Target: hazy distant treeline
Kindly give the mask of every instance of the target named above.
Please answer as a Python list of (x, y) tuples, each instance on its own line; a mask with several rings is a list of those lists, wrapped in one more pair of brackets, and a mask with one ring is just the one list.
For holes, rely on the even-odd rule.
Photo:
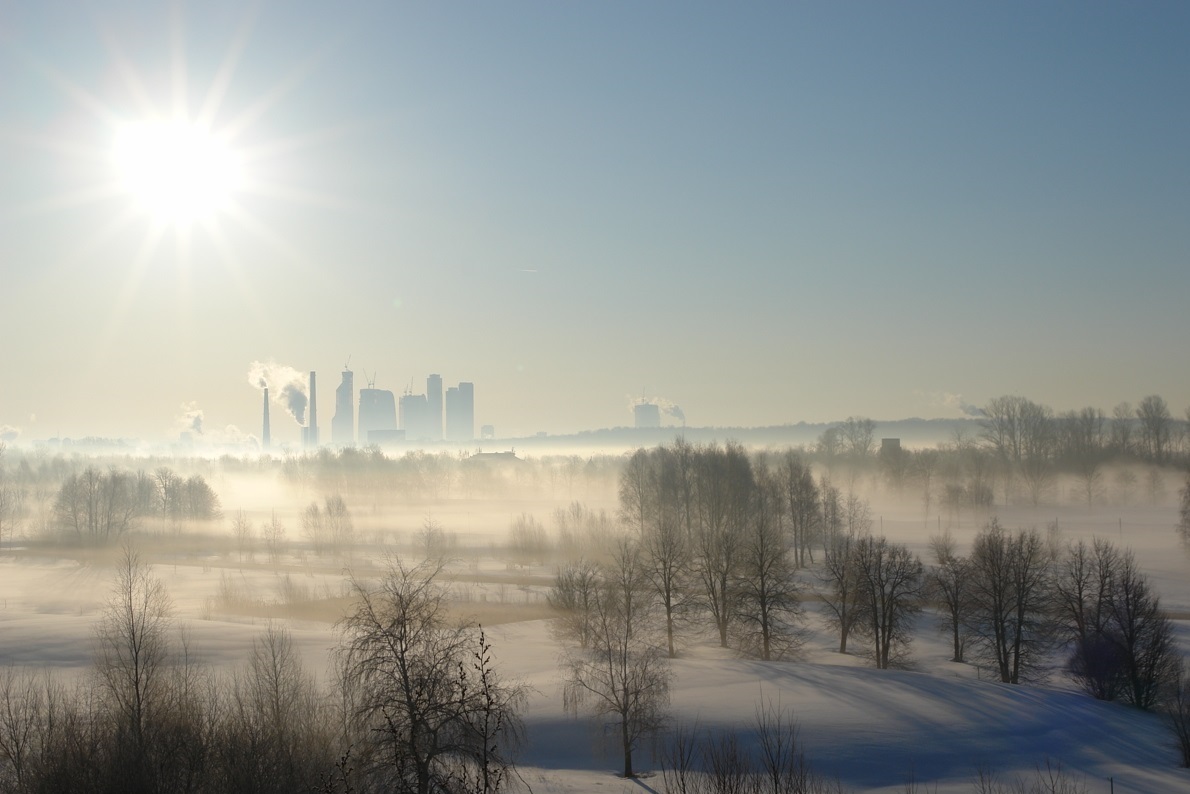
[(23, 458), (11, 473), (0, 466), (0, 541), (10, 538), (22, 523), (30, 522), (32, 531), (44, 539), (86, 544), (102, 544), (120, 537), (143, 520), (157, 519), (175, 526), (183, 522), (209, 522), (221, 517), (219, 496), (200, 473), (184, 477), (164, 465), (153, 471), (121, 469), (114, 465), (104, 468), (90, 464), (81, 469), (64, 469), (58, 461), (43, 461), (36, 470)]

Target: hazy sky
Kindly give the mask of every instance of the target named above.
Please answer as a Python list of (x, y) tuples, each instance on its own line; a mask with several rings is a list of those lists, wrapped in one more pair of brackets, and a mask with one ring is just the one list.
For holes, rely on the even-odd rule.
[[(83, 434), (166, 437), (185, 408), (202, 411), (209, 434), (231, 425), (259, 434), (259, 397), (245, 376), (256, 359), (320, 373), (320, 418), (327, 438), (337, 375), (349, 355), (358, 386), (375, 371), (377, 387), (422, 392), (429, 372), (476, 383), (476, 420), (507, 436), (630, 424), (628, 397), (643, 393), (677, 402), (693, 425), (764, 425), (847, 417), (959, 416), (959, 404), (1019, 393), (1062, 410), (1162, 394), (1179, 415), (1190, 402), (1190, 6), (1184, 3), (730, 3), (588, 2), (409, 3), (219, 2), (0, 2), (0, 424), (22, 428), (24, 439)], [(227, 204), (190, 226), (165, 221), (128, 190), (113, 153), (122, 125), (175, 114), (207, 120), (241, 168)], [(274, 437), (297, 439), (297, 425), (274, 420)]]

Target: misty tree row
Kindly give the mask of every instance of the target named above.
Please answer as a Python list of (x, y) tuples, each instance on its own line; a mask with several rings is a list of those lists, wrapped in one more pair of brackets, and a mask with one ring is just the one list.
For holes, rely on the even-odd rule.
[[(846, 652), (852, 632), (866, 641), (865, 652), (883, 669), (906, 657), (915, 615), (937, 605), (954, 642), (954, 661), (963, 663), (966, 644), (977, 644), (980, 660), (1005, 682), (1016, 683), (1039, 675), (1061, 643), (1071, 647), (1070, 670), (1078, 676), (1122, 674), (1112, 664), (1128, 669), (1129, 687), (1102, 683), (1096, 694), (1109, 698), (1118, 694), (1144, 708), (1154, 704), (1155, 696), (1142, 689), (1163, 687), (1177, 658), (1169, 621), (1131, 554), (1102, 541), (1093, 544), (1099, 589), (1085, 594), (1086, 545), (1062, 546), (1055, 525), (1045, 539), (1035, 530), (1006, 531), (994, 517), (976, 537), (969, 556), (960, 556), (949, 533), (933, 538), (934, 564), (928, 567), (905, 546), (874, 535), (868, 502), (814, 477), (807, 463), (792, 449), (782, 455), (750, 457), (740, 445), (689, 445), (679, 440), (674, 445), (636, 451), (621, 473), (619, 520), (631, 532), (614, 540), (600, 557), (596, 548), (560, 568), (552, 594), (565, 634), (587, 649), (601, 602), (611, 585), (632, 611), (632, 624), (643, 634), (655, 627), (665, 656), (676, 657), (683, 635), (711, 630), (721, 645), (767, 661), (794, 655), (801, 637), (802, 600), (811, 594), (822, 601), (828, 620), (839, 632), (839, 652)], [(812, 568), (817, 586), (809, 589), (802, 568)], [(1190, 512), (1190, 483), (1182, 496)], [(1151, 681), (1134, 670), (1147, 665)], [(530, 529), (522, 519), (513, 531)], [(1088, 611), (1098, 616), (1088, 628)]]
[(196, 660), (199, 655), (173, 623), (171, 603), (160, 581), (134, 551), (125, 550), (111, 600), (95, 628), (95, 668), (73, 686), (49, 674), (9, 669), (0, 674), (0, 791), (9, 792), (324, 792), (494, 793), (509, 787), (514, 772), (513, 755), (521, 736), (522, 689), (502, 682), (494, 666), (491, 647), (478, 627), (448, 621), (444, 589), (435, 582), (436, 566), (395, 567), (377, 582), (354, 581), (355, 604), (342, 621), (331, 686), (322, 688), (305, 668), (288, 632), (272, 626), (252, 643), (247, 662), (229, 674), (217, 674)]
[(82, 543), (103, 543), (124, 535), (140, 518), (157, 517), (174, 522), (189, 521), (210, 521), (221, 517), (219, 498), (201, 475), (182, 478), (166, 467), (159, 468), (154, 473), (121, 471), (113, 467), (105, 471), (89, 465), (83, 471), (69, 475), (62, 484), (53, 502), (53, 519), (55, 527), (69, 540)]
[[(794, 658), (802, 638), (803, 599), (817, 596), (845, 654), (852, 634), (863, 640), (862, 652), (880, 669), (906, 662), (917, 615), (928, 608), (937, 612), (939, 628), (952, 636), (955, 662), (965, 662), (968, 647), (974, 648), (977, 662), (1002, 682), (1015, 684), (1045, 678), (1057, 654), (1069, 675), (1095, 698), (1124, 701), (1146, 710), (1174, 704), (1183, 668), (1171, 621), (1131, 553), (1104, 541), (1063, 545), (1055, 524), (1045, 536), (1035, 530), (1006, 531), (993, 517), (976, 536), (970, 555), (961, 556), (948, 533), (933, 538), (934, 564), (927, 567), (909, 548), (873, 534), (868, 503), (814, 476), (796, 452), (754, 459), (736, 444), (695, 446), (680, 442), (634, 453), (621, 474), (619, 521), (627, 529), (599, 559), (576, 558), (560, 568), (549, 598), (561, 615), (556, 622), (559, 638), (570, 647), (566, 661), (568, 702), (576, 710), (585, 700), (595, 703), (595, 712), (613, 717), (620, 733), (626, 777), (632, 773), (632, 752), (660, 722), (670, 682), (666, 659), (675, 657), (684, 641), (708, 631), (724, 646), (765, 661)], [(802, 567), (813, 572), (818, 586), (808, 589)]]
[[(877, 463), (890, 485), (899, 492), (910, 481), (922, 488), (926, 511), (938, 500), (953, 510), (963, 506), (988, 507), (999, 497), (1005, 505), (1021, 494), (1035, 505), (1052, 496), (1061, 474), (1075, 478), (1075, 497), (1090, 506), (1107, 495), (1107, 468), (1115, 466), (1117, 496), (1128, 500), (1137, 476), (1125, 464), (1150, 463), (1148, 490), (1150, 497), (1160, 496), (1159, 467), (1184, 468), (1190, 461), (1190, 407), (1184, 420), (1174, 418), (1163, 397), (1147, 395), (1134, 409), (1128, 402), (1117, 405), (1110, 417), (1094, 406), (1056, 414), (1051, 408), (1023, 397), (1007, 395), (992, 399), (980, 411), (978, 438), (967, 437), (957, 430), (953, 442), (914, 452), (896, 446), (875, 448), (875, 421), (855, 416), (821, 434), (811, 458), (832, 473), (840, 465), (855, 471)], [(932, 491), (940, 473), (945, 486), (939, 495)]]

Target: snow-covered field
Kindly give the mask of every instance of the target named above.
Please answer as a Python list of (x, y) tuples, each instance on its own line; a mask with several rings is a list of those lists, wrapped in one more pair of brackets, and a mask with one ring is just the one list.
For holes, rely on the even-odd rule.
[[(747, 732), (759, 706), (770, 702), (795, 710), (802, 745), (815, 770), (854, 791), (905, 791), (908, 778), (939, 792), (969, 792), (978, 767), (993, 768), (1006, 778), (1057, 762), (1091, 791), (1148, 792), (1190, 791), (1190, 772), (1179, 769), (1171, 739), (1159, 717), (1116, 704), (1100, 703), (1077, 691), (1059, 670), (1044, 685), (1012, 686), (989, 681), (975, 666), (950, 663), (947, 639), (936, 632), (932, 613), (921, 615), (909, 669), (875, 671), (861, 657), (833, 652), (838, 640), (808, 602), (807, 637), (800, 660), (773, 664), (741, 659), (707, 639), (692, 638), (673, 667), (672, 712), (674, 719), (706, 728), (738, 727)], [(597, 727), (564, 711), (559, 676), (560, 649), (543, 618), (542, 598), (552, 567), (515, 571), (490, 556), (475, 556), (456, 567), (462, 611), (472, 611), (486, 624), (502, 674), (532, 688), (526, 712), (528, 735), (520, 772), (535, 793), (663, 791), (661, 775), (646, 749), (637, 762), (643, 778), (629, 782), (616, 777), (619, 759), (600, 750)], [(214, 666), (236, 665), (270, 619), (284, 619), (311, 670), (325, 671), (336, 637), (332, 622), (346, 595), (344, 573), (334, 564), (317, 564), (289, 555), (275, 568), (258, 551), (255, 564), (241, 564), (234, 552), (195, 548), (184, 554), (155, 556), (154, 572), (166, 583), (193, 650)], [(114, 577), (110, 559), (7, 547), (0, 555), (0, 664), (50, 668), (69, 676), (88, 668), (92, 652), (92, 629)], [(1000, 511), (1005, 526), (1044, 526), (1057, 519), (1064, 540), (1101, 535), (1133, 550), (1177, 622), (1184, 649), (1190, 647), (1190, 559), (1173, 530), (1173, 508), (1085, 511), (1069, 508)], [(936, 521), (877, 511), (874, 531), (910, 545), (924, 556)], [(351, 565), (360, 576), (379, 570), (382, 562), (371, 552), (358, 552)], [(952, 529), (961, 547), (969, 544), (982, 520), (969, 518)]]

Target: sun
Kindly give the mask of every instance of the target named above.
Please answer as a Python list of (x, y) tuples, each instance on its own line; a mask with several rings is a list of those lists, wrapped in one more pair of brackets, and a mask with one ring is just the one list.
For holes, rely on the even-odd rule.
[(186, 120), (150, 120), (122, 124), (117, 128), (112, 154), (112, 159), (120, 185), (141, 210), (163, 225), (184, 226), (207, 221), (233, 208), (236, 195), (244, 186), (245, 177), (242, 157), (225, 137), (200, 124)]

